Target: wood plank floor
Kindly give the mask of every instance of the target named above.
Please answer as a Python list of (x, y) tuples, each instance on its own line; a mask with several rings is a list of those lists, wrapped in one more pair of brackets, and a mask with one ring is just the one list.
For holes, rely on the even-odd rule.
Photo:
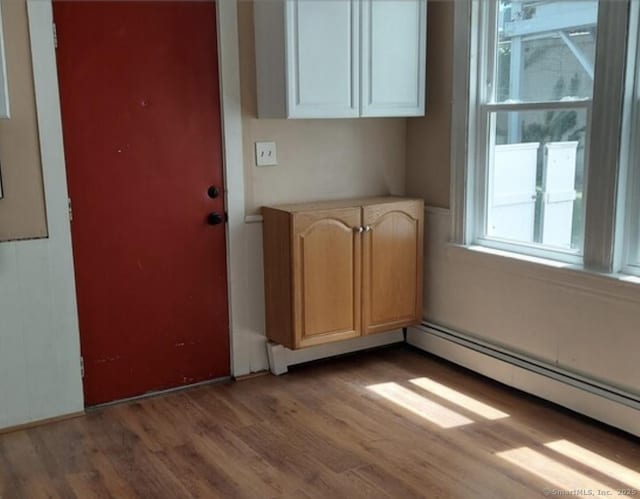
[(78, 497), (155, 498), (190, 497), (409, 498), (413, 497), (490, 498), (542, 497), (544, 489), (610, 489), (613, 496), (620, 496), (619, 489), (640, 490), (640, 440), (515, 391), (430, 356), (402, 346), (296, 368), (283, 377), (263, 376), (236, 383), (217, 384), (97, 410), (82, 417), (0, 436), (0, 498)]

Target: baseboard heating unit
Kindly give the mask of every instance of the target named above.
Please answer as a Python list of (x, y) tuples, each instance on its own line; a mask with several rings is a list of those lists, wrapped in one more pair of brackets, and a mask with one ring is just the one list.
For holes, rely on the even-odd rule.
[(463, 333), (430, 323), (424, 323), (420, 326), (410, 327), (407, 332), (407, 343), (415, 347), (462, 366), (507, 385), (537, 396), (640, 437), (640, 396), (548, 363), (516, 353)]

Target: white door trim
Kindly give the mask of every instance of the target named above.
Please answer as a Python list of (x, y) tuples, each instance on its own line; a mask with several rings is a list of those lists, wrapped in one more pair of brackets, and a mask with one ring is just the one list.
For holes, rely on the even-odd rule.
[(237, 1), (217, 0), (217, 23), (219, 72), (221, 107), (223, 164), (226, 194), (226, 207), (228, 216), (227, 233), (227, 258), (230, 348), (231, 352), (231, 376), (241, 376), (251, 372), (251, 366), (247, 336), (241, 328), (242, 317), (251, 307), (249, 303), (250, 285), (251, 280), (249, 274), (250, 264), (248, 231), (245, 222), (245, 195), (241, 98)]

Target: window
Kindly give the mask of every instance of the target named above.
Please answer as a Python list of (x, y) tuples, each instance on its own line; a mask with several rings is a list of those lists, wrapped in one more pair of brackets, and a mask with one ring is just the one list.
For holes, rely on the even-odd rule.
[(619, 242), (622, 248), (622, 261), (620, 267), (624, 272), (640, 275), (640, 209), (640, 144), (638, 140), (640, 131), (640, 2), (632, 2), (630, 19), (632, 23), (629, 38), (627, 88), (624, 107), (627, 111), (624, 121), (623, 150), (621, 165), (623, 169), (619, 190), (622, 197), (618, 210), (623, 214), (622, 233)]
[(487, 245), (527, 252), (542, 251), (574, 256), (581, 255), (583, 245), (586, 156), (585, 152), (589, 135), (593, 90), (598, 4), (597, 0), (571, 1), (562, 0), (536, 1), (498, 0), (480, 3), (480, 52), (477, 85), (476, 157), (477, 213), (476, 239)]
[(614, 250), (622, 113), (629, 14), (629, 2), (594, 0), (461, 0), (456, 2), (455, 41), (452, 165), (453, 169), (452, 207), (454, 220), (453, 237), (456, 243), (474, 244), (577, 264), (593, 270), (611, 272), (614, 267)]

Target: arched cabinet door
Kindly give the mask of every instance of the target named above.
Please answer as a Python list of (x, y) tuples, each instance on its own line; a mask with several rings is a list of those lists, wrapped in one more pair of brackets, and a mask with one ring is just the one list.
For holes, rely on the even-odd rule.
[(305, 347), (360, 336), (361, 321), (361, 209), (358, 207), (297, 213), (293, 218), (293, 264), (294, 334), (297, 347)]
[(363, 334), (371, 334), (419, 323), (422, 318), (422, 265), (424, 208), (422, 201), (411, 200), (363, 207), (363, 224), (365, 228), (363, 235), (363, 284), (362, 288), (363, 326)]

